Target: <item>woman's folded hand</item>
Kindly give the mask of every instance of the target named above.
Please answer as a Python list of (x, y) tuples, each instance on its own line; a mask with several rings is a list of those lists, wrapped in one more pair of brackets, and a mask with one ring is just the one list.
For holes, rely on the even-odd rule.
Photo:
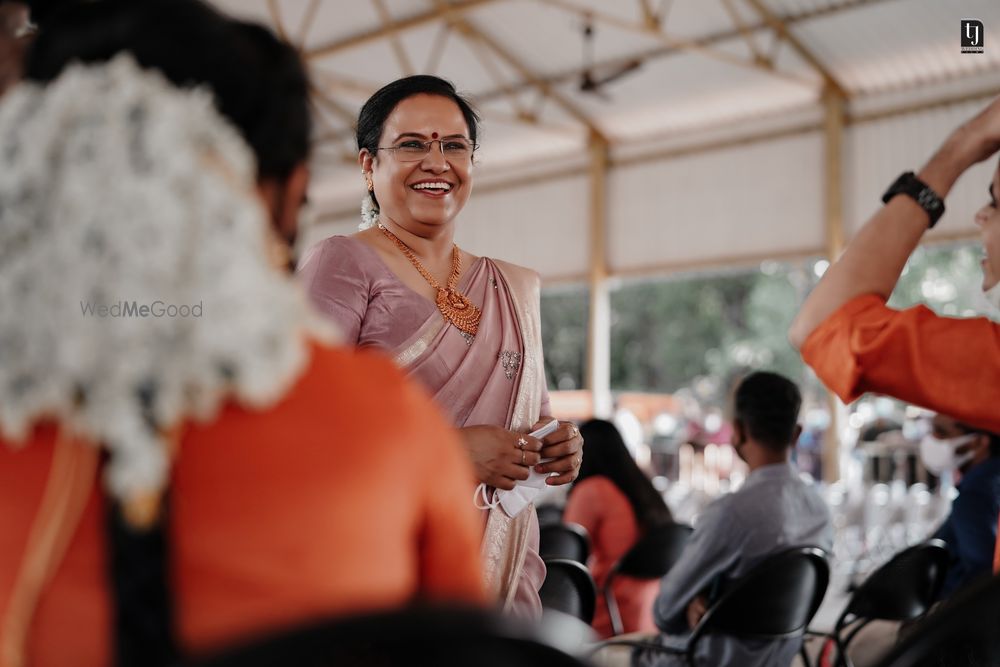
[(538, 454), (542, 448), (542, 442), (526, 434), (521, 434), (496, 426), (484, 426), (468, 426), (459, 429), (473, 463), (477, 479), (481, 482), (499, 489), (510, 490), (514, 488), (516, 482), (528, 478), (531, 466), (538, 464), (542, 457)]
[[(570, 483), (578, 477), (583, 455), (583, 448), (584, 442), (577, 427), (571, 422), (560, 422), (559, 428), (543, 439), (544, 444), (540, 453), (542, 459), (553, 459), (535, 466), (535, 471), (541, 473), (559, 473), (545, 481), (550, 485), (560, 485)], [(545, 417), (532, 427), (533, 431), (551, 420)]]

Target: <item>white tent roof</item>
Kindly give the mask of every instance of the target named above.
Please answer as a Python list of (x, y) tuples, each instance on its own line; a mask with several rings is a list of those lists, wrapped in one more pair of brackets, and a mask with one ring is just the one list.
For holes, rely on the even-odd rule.
[[(550, 253), (522, 251), (483, 225), (464, 231), (466, 245), (481, 243), (494, 254), (539, 267), (552, 278), (587, 274), (588, 140), (594, 133), (607, 139), (611, 152), (607, 254), (612, 273), (750, 257), (823, 251), (823, 98), (830, 90), (846, 99), (849, 130), (845, 145), (845, 209), (849, 232), (857, 212), (873, 209), (871, 190), (902, 169), (895, 160), (856, 183), (852, 159), (870, 167), (873, 161), (864, 151), (903, 152), (921, 161), (948, 128), (1000, 90), (1000, 3), (995, 0), (463, 0), (214, 0), (229, 13), (269, 23), (301, 47), (310, 64), (319, 112), (312, 197), (338, 232), (352, 227), (362, 191), (351, 127), (361, 103), (382, 84), (409, 73), (426, 72), (446, 77), (471, 95), (485, 115), (476, 193), (464, 217), (494, 218), (499, 207), (508, 218), (507, 235), (538, 234), (532, 215), (543, 201), (561, 208), (541, 212), (551, 223), (546, 232), (568, 241), (554, 267)], [(593, 53), (597, 76), (635, 59), (639, 68), (603, 87), (606, 98), (579, 90), (583, 58), (582, 28), (588, 20), (594, 27)], [(731, 204), (712, 197), (719, 183), (734, 184), (749, 211), (759, 210), (758, 236), (721, 249), (719, 239), (732, 240), (746, 220), (735, 221)], [(677, 243), (676, 228), (648, 223), (652, 212), (669, 211), (680, 219), (703, 218), (707, 227)], [(985, 27), (985, 53), (960, 53), (960, 20), (977, 18)], [(927, 112), (911, 130), (926, 137), (888, 133), (882, 119)]]

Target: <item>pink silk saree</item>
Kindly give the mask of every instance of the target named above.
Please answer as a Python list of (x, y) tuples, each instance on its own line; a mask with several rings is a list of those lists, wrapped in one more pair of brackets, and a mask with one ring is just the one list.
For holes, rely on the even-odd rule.
[[(483, 311), (476, 337), (469, 337), (447, 322), (429, 300), (403, 286), (366, 243), (345, 237), (331, 237), (310, 251), (304, 259), (299, 273), (313, 302), (347, 329), (348, 340), (363, 346), (378, 346), (391, 355), (399, 366), (424, 386), (456, 426), (495, 425), (525, 433), (549, 410), (542, 357), (539, 311), (540, 285), (536, 272), (485, 257), (477, 261), (464, 273), (458, 288)], [(505, 611), (521, 617), (538, 617), (542, 611), (538, 592), (545, 575), (545, 566), (538, 554), (538, 525), (534, 506), (529, 506), (512, 519), (500, 507), (487, 511), (482, 551), (486, 582)]]

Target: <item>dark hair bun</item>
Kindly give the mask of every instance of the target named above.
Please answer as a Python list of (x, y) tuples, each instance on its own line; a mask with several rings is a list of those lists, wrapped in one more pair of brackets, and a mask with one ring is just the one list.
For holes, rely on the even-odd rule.
[(24, 68), (25, 79), (43, 83), (55, 80), (70, 63), (103, 63), (126, 51), (144, 68), (157, 70), (178, 88), (203, 87), (211, 89), (218, 109), (240, 132), (256, 154), (259, 177), (285, 179), (295, 166), (308, 158), (310, 130), (307, 74), (297, 51), (264, 27), (230, 19), (202, 0), (37, 0), (51, 10), (29, 51)]

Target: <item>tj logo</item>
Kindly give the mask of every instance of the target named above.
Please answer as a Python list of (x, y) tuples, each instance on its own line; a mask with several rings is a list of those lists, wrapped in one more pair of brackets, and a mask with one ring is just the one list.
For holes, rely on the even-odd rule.
[(961, 49), (962, 53), (984, 53), (984, 48), (985, 31), (982, 21), (971, 19), (963, 19), (961, 22), (962, 31), (961, 38)]

